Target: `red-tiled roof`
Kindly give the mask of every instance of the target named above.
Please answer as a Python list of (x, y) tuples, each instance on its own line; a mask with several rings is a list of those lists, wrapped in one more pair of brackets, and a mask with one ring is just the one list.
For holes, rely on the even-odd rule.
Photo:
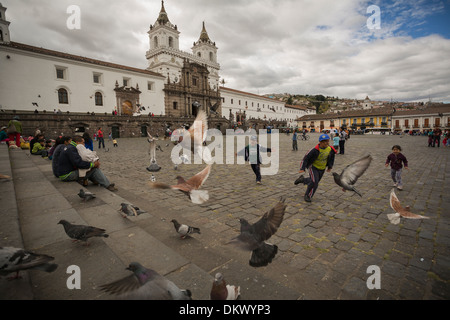
[(159, 77), (164, 78), (161, 74), (143, 69), (136, 68), (113, 63), (76, 55), (61, 52), (47, 49), (24, 44), (15, 42), (11, 42), (9, 43), (1, 43), (0, 45), (6, 47), (27, 51), (39, 54), (47, 55), (76, 61), (81, 62), (118, 69), (128, 71), (136, 72)]
[[(238, 90), (225, 87), (220, 87), (220, 90), (223, 91), (228, 91), (245, 95), (253, 96), (259, 98), (261, 98), (275, 102), (280, 103), (280, 101), (276, 99), (271, 98), (259, 95), (247, 92), (241, 91)], [(281, 103), (283, 103), (282, 101)]]

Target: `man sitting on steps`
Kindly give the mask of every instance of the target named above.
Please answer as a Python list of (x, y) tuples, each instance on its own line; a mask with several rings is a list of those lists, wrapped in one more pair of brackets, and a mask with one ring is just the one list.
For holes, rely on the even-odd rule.
[(65, 182), (74, 181), (80, 181), (79, 176), (78, 169), (91, 169), (86, 175), (86, 179), (91, 180), (95, 184), (99, 184), (107, 189), (111, 191), (116, 191), (117, 189), (114, 184), (109, 182), (109, 181), (100, 169), (100, 161), (91, 162), (83, 161), (76, 147), (77, 143), (73, 141), (63, 148), (57, 160), (56, 173), (60, 180)]

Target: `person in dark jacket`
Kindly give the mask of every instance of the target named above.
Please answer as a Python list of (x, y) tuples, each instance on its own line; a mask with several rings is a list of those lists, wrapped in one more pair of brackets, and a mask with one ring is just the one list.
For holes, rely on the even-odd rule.
[(306, 154), (301, 163), (299, 173), (304, 173), (307, 168), (311, 177), (305, 178), (303, 174), (294, 182), (295, 186), (301, 183), (308, 185), (303, 199), (307, 202), (311, 202), (311, 200), (318, 187), (320, 181), (326, 169), (330, 172), (334, 164), (334, 162), (336, 151), (333, 146), (329, 146), (330, 138), (326, 133), (319, 136), (319, 144), (318, 144)]
[(260, 146), (257, 142), (257, 136), (251, 136), (250, 140), (250, 144), (236, 154), (236, 155), (240, 156), (245, 155), (245, 161), (249, 161), (252, 169), (255, 174), (256, 178), (256, 183), (261, 185), (261, 175), (260, 166), (262, 162), (260, 152), (272, 152), (271, 148), (267, 148)]
[(52, 157), (52, 171), (55, 177), (59, 178), (57, 168), (59, 156), (63, 148), (68, 145), (71, 141), (71, 137), (67, 136), (61, 136), (63, 137), (58, 137), (55, 141), (54, 152), (53, 150)]
[(391, 166), (391, 177), (394, 183), (393, 187), (397, 187), (398, 191), (403, 189), (402, 177), (401, 176), (403, 165), (404, 164), (405, 169), (409, 169), (408, 166), (408, 162), (405, 156), (401, 152), (401, 147), (398, 145), (394, 145), (392, 148), (392, 153), (387, 157), (385, 165), (386, 167)]
[(72, 141), (62, 149), (57, 160), (56, 167), (56, 174), (60, 180), (67, 182), (72, 181), (77, 181), (83, 185), (82, 181), (79, 178), (78, 169), (92, 169), (86, 174), (86, 178), (94, 183), (102, 186), (111, 191), (117, 190), (114, 184), (109, 182), (109, 181), (100, 169), (100, 161), (91, 162), (83, 161), (77, 150), (75, 141)]

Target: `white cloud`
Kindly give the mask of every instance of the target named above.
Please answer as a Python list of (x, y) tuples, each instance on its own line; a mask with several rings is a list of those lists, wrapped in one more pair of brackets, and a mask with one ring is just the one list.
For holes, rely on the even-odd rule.
[[(392, 99), (402, 101), (432, 98), (436, 101), (450, 101), (450, 40), (436, 35), (417, 38), (410, 37), (409, 30), (420, 30), (426, 18), (435, 13), (443, 10), (442, 1), (411, 1), (325, 0), (189, 0), (165, 0), (165, 7), (171, 22), (177, 25), (180, 32), (180, 50), (190, 52), (193, 42), (198, 40), (204, 20), (211, 40), (217, 43), (221, 74), (228, 87), (261, 94), (285, 92), (305, 94), (320, 94), (351, 98)], [(147, 30), (157, 19), (161, 6), (160, 0), (109, 1), (105, 0), (50, 1), (3, 0), (3, 5), (8, 8), (7, 15), (10, 25), (12, 41), (20, 42), (52, 49), (142, 68), (147, 68), (145, 53), (149, 48)], [(81, 10), (81, 30), (69, 30), (66, 26), (67, 6), (77, 4)], [(370, 4), (378, 5), (381, 10), (381, 30), (368, 30), (366, 23), (369, 16), (365, 11)]]

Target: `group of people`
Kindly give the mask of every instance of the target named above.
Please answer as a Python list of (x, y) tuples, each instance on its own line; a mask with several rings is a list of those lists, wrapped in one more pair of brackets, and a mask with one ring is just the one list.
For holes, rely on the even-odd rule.
[(9, 144), (15, 144), (19, 149), (21, 146), (22, 124), (21, 124), (19, 116), (14, 116), (12, 120), (10, 120), (7, 126), (5, 126), (1, 127), (0, 132), (0, 141), (4, 141), (8, 143)]
[[(307, 202), (311, 202), (312, 198), (316, 191), (325, 171), (330, 172), (333, 168), (335, 157), (337, 151), (335, 147), (330, 145), (330, 138), (326, 133), (319, 136), (319, 143), (305, 155), (300, 164), (300, 168), (299, 172), (301, 175), (295, 180), (294, 184), (297, 185), (301, 183), (308, 186), (304, 195), (304, 200)], [(399, 190), (403, 190), (402, 175), (402, 168), (408, 169), (408, 162), (405, 156), (401, 152), (402, 148), (398, 145), (394, 145), (392, 148), (392, 152), (387, 157), (385, 164), (386, 167), (391, 167), (391, 178), (393, 182), (393, 186)], [(305, 178), (303, 174), (307, 169), (310, 176)], [(338, 138), (345, 138), (345, 133)], [(342, 145), (339, 145), (339, 148), (342, 152)], [(341, 132), (345, 132), (343, 129)]]
[(450, 146), (450, 142), (448, 139), (450, 134), (450, 130), (447, 130), (443, 133), (441, 129), (438, 127), (433, 130), (428, 131), (428, 147), (440, 147), (441, 140), (441, 136), (443, 136), (443, 138), (442, 145), (445, 147)]
[(55, 146), (52, 156), (52, 169), (54, 176), (65, 182), (76, 181), (82, 185), (87, 187), (89, 179), (93, 184), (101, 186), (111, 191), (117, 191), (115, 184), (110, 182), (100, 169), (100, 163), (99, 158), (93, 150), (93, 142), (88, 133), (84, 133), (83, 136), (74, 136), (73, 138), (68, 136), (63, 136), (56, 139)]
[[(70, 136), (61, 136), (54, 140), (46, 139), (44, 135), (38, 129), (30, 142), (29, 148), (31, 155), (39, 155), (52, 161), (52, 171), (54, 176), (65, 182), (76, 181), (82, 185), (87, 187), (89, 179), (94, 184), (102, 186), (111, 191), (117, 191), (115, 184), (110, 182), (100, 169), (100, 163), (99, 158), (93, 150), (93, 141), (87, 131), (81, 136), (68, 137)], [(14, 143), (19, 147), (21, 146), (22, 132), (22, 125), (17, 115), (9, 122), (8, 126), (1, 127), (0, 134), (0, 141), (4, 141), (8, 143)], [(100, 128), (96, 133), (99, 138), (99, 150), (102, 146), (105, 148), (102, 129)], [(117, 147), (117, 141), (113, 142)]]

